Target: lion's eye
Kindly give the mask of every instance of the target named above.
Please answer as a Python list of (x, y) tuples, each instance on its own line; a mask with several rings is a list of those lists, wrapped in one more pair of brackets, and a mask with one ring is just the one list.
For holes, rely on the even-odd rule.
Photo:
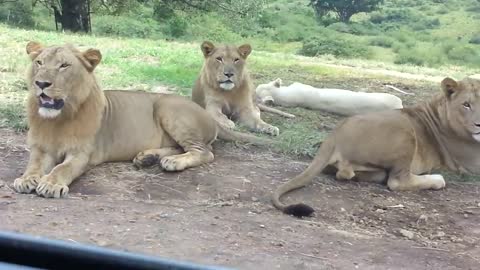
[(241, 59), (237, 58), (234, 60), (234, 63), (238, 63), (240, 60)]
[(465, 108), (470, 109), (471, 109), (471, 107), (470, 103), (466, 102), (464, 102), (463, 105)]
[(38, 61), (35, 61), (37, 65), (40, 65), (38, 66), (42, 65), (42, 61), (40, 60), (36, 60)]
[(221, 63), (223, 62), (223, 58), (221, 57), (217, 57), (216, 60)]
[(70, 66), (69, 64), (65, 63), (64, 63), (60, 65), (60, 68), (66, 68)]

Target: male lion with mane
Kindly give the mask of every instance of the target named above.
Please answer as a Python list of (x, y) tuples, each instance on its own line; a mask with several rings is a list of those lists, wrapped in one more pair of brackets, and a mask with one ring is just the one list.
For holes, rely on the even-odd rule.
[[(213, 43), (206, 41), (201, 44), (201, 49), (205, 58), (204, 64), (192, 91), (192, 100), (207, 110), (218, 123), (225, 128), (230, 129), (234, 129), (235, 123), (231, 120), (237, 120), (252, 130), (276, 136), (280, 133), (278, 128), (264, 122), (260, 117), (260, 111), (254, 102), (255, 98), (255, 93), (252, 81), (246, 68), (246, 60), (252, 50), (250, 44), (245, 44), (238, 47), (234, 46), (225, 46), (215, 47)], [(280, 112), (275, 112), (273, 108), (269, 108), (271, 112), (282, 114), (287, 117), (292, 117), (294, 116)]]
[(285, 213), (300, 217), (310, 215), (315, 210), (304, 204), (286, 205), (280, 202), (280, 197), (287, 192), (307, 185), (322, 171), (336, 173), (336, 178), (342, 180), (353, 180), (386, 183), (390, 189), (396, 191), (433, 189), (437, 190), (445, 187), (445, 180), (441, 174), (430, 174), (432, 170), (443, 168), (461, 172), (480, 174), (480, 80), (468, 77), (458, 82), (450, 78), (445, 78), (441, 83), (442, 93), (439, 93), (429, 101), (408, 108), (356, 115), (346, 119), (340, 123), (321, 145), (313, 161), (304, 172), (281, 186), (274, 193), (272, 199), (274, 206)]
[(190, 100), (181, 96), (129, 91), (102, 91), (96, 81), (93, 71), (102, 59), (101, 52), (93, 48), (82, 52), (70, 45), (45, 47), (34, 41), (27, 43), (26, 50), (32, 61), (27, 78), (30, 90), (27, 102), (27, 112), (29, 128), (27, 141), (31, 150), (28, 164), (25, 173), (14, 181), (14, 188), (20, 193), (31, 193), (34, 189), (39, 196), (61, 198), (68, 193), (71, 182), (86, 171), (90, 167), (104, 162), (133, 160), (134, 164), (139, 167), (151, 166), (158, 163), (165, 171), (178, 171), (210, 162), (214, 159), (211, 144), (218, 137), (229, 140), (241, 140), (262, 144), (270, 141), (247, 134), (222, 129), (206, 111)]

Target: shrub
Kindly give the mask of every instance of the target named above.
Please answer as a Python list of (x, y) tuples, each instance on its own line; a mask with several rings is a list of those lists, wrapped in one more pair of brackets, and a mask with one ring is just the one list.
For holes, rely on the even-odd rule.
[(122, 17), (116, 16), (105, 15), (96, 17), (92, 23), (92, 31), (95, 33), (105, 35), (122, 36), (136, 38), (144, 38), (161, 35), (156, 21), (152, 19), (146, 18), (134, 18), (123, 16)]
[(419, 55), (418, 52), (404, 49), (399, 51), (399, 52), (396, 56), (394, 62), (396, 64), (410, 64), (418, 66), (423, 66), (425, 63), (423, 56)]
[(364, 45), (352, 42), (348, 40), (335, 36), (324, 35), (311, 38), (304, 41), (301, 50), (298, 52), (303, 55), (310, 56), (324, 55), (328, 54), (333, 55), (337, 57), (344, 58), (370, 58), (371, 53), (368, 47)]
[(330, 24), (327, 28), (335, 31), (343, 33), (347, 33), (355, 35), (374, 35), (379, 34), (379, 32), (378, 27), (373, 24), (367, 22), (359, 23), (353, 23), (355, 22), (348, 23), (338, 22), (336, 23)]
[(180, 37), (184, 35), (187, 31), (188, 24), (185, 19), (182, 18), (177, 16), (173, 17), (167, 21), (167, 25), (164, 31), (164, 33), (172, 37)]
[(377, 37), (371, 38), (369, 43), (371, 46), (375, 46), (387, 48), (391, 48), (395, 42), (392, 38), (384, 36), (379, 36)]
[(14, 2), (8, 2), (3, 4), (0, 8), (0, 21), (10, 25), (24, 27), (33, 27), (34, 25), (33, 12), (31, 8), (27, 3), (27, 1), (16, 1)]
[(471, 61), (474, 59), (478, 58), (479, 55), (477, 51), (469, 46), (456, 46), (452, 48), (447, 52), (447, 57), (451, 60), (462, 63), (467, 63)]
[(480, 46), (480, 33), (476, 33), (478, 34), (474, 34), (469, 41), (469, 43), (474, 44), (479, 44)]
[(200, 16), (193, 17), (189, 22), (189, 25), (187, 31), (187, 36), (192, 39), (209, 40), (213, 42), (219, 42), (223, 43), (232, 42), (239, 42), (244, 39), (238, 34), (233, 31), (225, 24), (215, 16), (210, 13), (207, 13)]

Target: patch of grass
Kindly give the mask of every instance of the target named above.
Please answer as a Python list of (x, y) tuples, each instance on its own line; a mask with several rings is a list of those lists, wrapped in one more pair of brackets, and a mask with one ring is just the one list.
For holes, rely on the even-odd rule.
[(20, 132), (26, 131), (28, 129), (24, 107), (22, 103), (16, 104), (0, 104), (0, 127), (8, 127)]

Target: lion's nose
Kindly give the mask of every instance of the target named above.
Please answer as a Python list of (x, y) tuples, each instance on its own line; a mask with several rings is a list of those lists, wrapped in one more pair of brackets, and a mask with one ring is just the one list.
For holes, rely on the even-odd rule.
[(52, 85), (52, 83), (45, 81), (35, 81), (35, 83), (40, 89), (45, 90), (43, 89), (47, 88)]
[(234, 74), (233, 72), (224, 72), (224, 74), (227, 78), (231, 78)]

